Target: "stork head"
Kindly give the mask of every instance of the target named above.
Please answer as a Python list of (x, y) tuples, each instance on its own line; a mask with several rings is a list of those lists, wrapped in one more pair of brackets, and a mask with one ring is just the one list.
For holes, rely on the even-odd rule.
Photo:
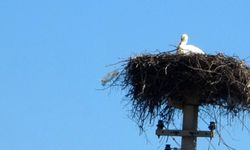
[(185, 44), (186, 45), (188, 41), (188, 35), (186, 34), (182, 34), (181, 39), (181, 43), (179, 44)]

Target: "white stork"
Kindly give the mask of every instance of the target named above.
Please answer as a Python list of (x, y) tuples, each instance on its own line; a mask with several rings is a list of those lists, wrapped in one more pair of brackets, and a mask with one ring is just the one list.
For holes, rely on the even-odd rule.
[(178, 46), (177, 49), (177, 54), (183, 54), (188, 55), (192, 53), (199, 54), (205, 54), (201, 49), (193, 45), (187, 45), (188, 40), (188, 36), (187, 34), (183, 34), (181, 37), (181, 41)]

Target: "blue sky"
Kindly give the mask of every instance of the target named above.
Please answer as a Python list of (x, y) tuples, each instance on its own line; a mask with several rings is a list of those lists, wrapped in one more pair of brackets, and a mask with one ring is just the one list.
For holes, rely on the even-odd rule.
[[(165, 140), (158, 140), (154, 133), (155, 127), (149, 127), (146, 132), (149, 142), (144, 135), (139, 135), (139, 130), (135, 123), (128, 117), (129, 109), (122, 101), (126, 93), (118, 88), (104, 91), (96, 90), (101, 88), (100, 79), (108, 72), (114, 68), (105, 66), (134, 55), (146, 52), (153, 52), (157, 49), (161, 51), (172, 49), (171, 44), (176, 45), (182, 33), (189, 33), (190, 43), (197, 45), (208, 53), (212, 54), (220, 52), (230, 55), (238, 55), (241, 59), (250, 56), (249, 46), (250, 20), (250, 2), (230, 0), (224, 1), (206, 0), (202, 1), (194, 0), (185, 1), (147, 0), (128, 0), (124, 1), (106, 0), (73, 0), (69, 1), (61, 0), (44, 0), (40, 1), (26, 0), (1, 0), (0, 5), (0, 76), (0, 120), (0, 150), (95, 150), (99, 149), (108, 150), (124, 150), (133, 149), (156, 150), (164, 149)], [(245, 149), (249, 142), (249, 132), (242, 130), (240, 123), (233, 123), (232, 127), (228, 128), (229, 132), (224, 132), (223, 138), (237, 149)], [(205, 140), (199, 140), (198, 149), (207, 149), (209, 143)], [(217, 149), (226, 149), (222, 144), (218, 145), (219, 141), (216, 137), (213, 143)], [(170, 140), (170, 144), (177, 147), (175, 143)]]

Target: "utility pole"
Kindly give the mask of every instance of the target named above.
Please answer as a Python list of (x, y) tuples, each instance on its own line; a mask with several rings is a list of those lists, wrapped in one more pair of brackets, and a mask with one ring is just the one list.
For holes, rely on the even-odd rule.
[[(197, 132), (198, 116), (198, 106), (190, 105), (184, 105), (183, 108), (183, 126), (182, 130), (184, 131), (188, 131)], [(182, 150), (196, 150), (197, 137), (195, 135), (193, 136), (182, 136), (182, 140), (181, 144)]]
[(174, 106), (173, 107), (181, 108), (183, 113), (183, 123), (182, 130), (165, 130), (164, 127), (163, 121), (159, 121), (157, 127), (156, 134), (158, 137), (163, 136), (180, 136), (182, 137), (181, 142), (181, 150), (196, 150), (197, 138), (198, 137), (208, 137), (212, 138), (214, 135), (215, 123), (211, 121), (209, 127), (210, 131), (197, 131), (198, 121), (198, 98), (194, 98), (193, 101), (190, 101), (191, 99), (185, 101), (185, 103), (181, 104), (173, 103)]
[[(193, 93), (194, 95), (186, 95), (185, 99), (183, 100), (186, 102), (182, 105), (183, 119), (183, 125), (182, 130), (185, 131), (197, 132), (198, 120), (198, 112), (199, 98), (195, 96), (195, 93)], [(181, 144), (182, 150), (196, 150), (197, 136), (193, 135), (194, 136), (182, 136), (182, 139)]]

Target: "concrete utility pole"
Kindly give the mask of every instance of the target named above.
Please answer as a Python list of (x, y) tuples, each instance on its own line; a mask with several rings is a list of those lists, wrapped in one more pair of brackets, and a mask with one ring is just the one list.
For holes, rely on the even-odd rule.
[[(198, 116), (198, 106), (190, 105), (184, 105), (183, 108), (183, 131), (187, 131), (197, 132)], [(197, 138), (194, 134), (194, 136), (182, 136), (182, 140), (181, 144), (182, 150), (196, 150), (196, 144)]]
[[(198, 112), (199, 98), (193, 95), (186, 95), (185, 99), (184, 100), (185, 102), (182, 107), (183, 117), (183, 125), (182, 130), (185, 131), (197, 132), (198, 120)], [(193, 135), (194, 136), (182, 136), (182, 139), (181, 144), (182, 150), (196, 150), (197, 136)], [(192, 93), (195, 94), (197, 93)]]
[(190, 101), (190, 99), (185, 101), (185, 104), (174, 104), (174, 107), (181, 108), (183, 113), (183, 125), (182, 130), (165, 130), (163, 129), (164, 127), (163, 121), (159, 121), (157, 127), (156, 134), (158, 137), (163, 136), (180, 136), (182, 137), (181, 146), (181, 150), (196, 150), (197, 137), (208, 137), (212, 138), (214, 135), (215, 123), (211, 121), (209, 127), (210, 131), (197, 131), (198, 121), (198, 98), (193, 98), (193, 101)]

